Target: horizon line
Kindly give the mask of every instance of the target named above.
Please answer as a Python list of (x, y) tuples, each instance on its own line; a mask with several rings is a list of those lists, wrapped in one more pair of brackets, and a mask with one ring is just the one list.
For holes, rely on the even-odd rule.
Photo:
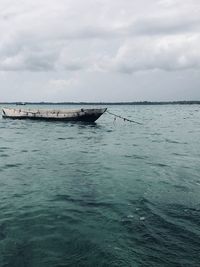
[(200, 104), (200, 100), (177, 100), (173, 101), (116, 101), (112, 102), (106, 101), (87, 101), (89, 102), (83, 101), (78, 102), (74, 101), (64, 101), (60, 102), (42, 101), (12, 101), (8, 102), (6, 101), (0, 102), (1, 106), (3, 104), (27, 105), (25, 104), (34, 105), (38, 104), (49, 105), (49, 104), (56, 105), (70, 104), (73, 105), (112, 105), (150, 105), (173, 104)]

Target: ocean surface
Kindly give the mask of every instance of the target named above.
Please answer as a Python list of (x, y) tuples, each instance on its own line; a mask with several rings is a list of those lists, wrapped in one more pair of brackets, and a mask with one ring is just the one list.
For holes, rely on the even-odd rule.
[[(111, 266), (155, 267), (160, 266), (200, 267), (200, 105), (122, 106), (108, 106), (109, 111), (142, 123), (142, 125), (116, 120), (110, 114), (105, 114), (94, 124), (31, 121), (27, 120), (13, 120), (0, 118), (0, 267), (20, 267)], [(72, 106), (58, 106), (67, 108)]]

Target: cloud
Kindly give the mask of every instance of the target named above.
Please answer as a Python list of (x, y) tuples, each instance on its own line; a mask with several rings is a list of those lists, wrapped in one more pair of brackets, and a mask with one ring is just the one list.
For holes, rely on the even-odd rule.
[(72, 78), (65, 80), (63, 79), (59, 79), (49, 80), (49, 85), (55, 88), (55, 87), (58, 88), (65, 88), (71, 86), (77, 85), (78, 81), (76, 78)]
[(200, 45), (200, 35), (192, 36), (182, 36), (169, 36), (161, 38), (140, 38), (136, 40), (129, 40), (124, 43), (119, 49), (115, 57), (107, 60), (104, 64), (105, 67), (113, 71), (116, 71), (124, 73), (131, 73), (137, 71), (144, 71), (158, 69), (168, 71), (190, 69), (200, 69), (200, 52), (198, 48)]
[(185, 13), (180, 15), (173, 18), (172, 17), (172, 16), (167, 15), (163, 17), (159, 16), (151, 16), (144, 18), (136, 20), (133, 24), (129, 26), (129, 31), (131, 34), (131, 32), (136, 35), (152, 36), (161, 35), (169, 35), (193, 33), (199, 32), (200, 28), (200, 19), (195, 17), (187, 17)]
[(34, 71), (49, 71), (54, 69), (54, 67), (55, 55), (46, 51), (36, 51), (25, 49), (18, 53), (11, 55), (5, 57), (1, 59), (0, 64), (0, 70), (9, 71), (27, 71), (25, 70)]
[(140, 70), (149, 70), (157, 68), (165, 70), (179, 70), (189, 68), (199, 68), (199, 48), (200, 12), (197, 8), (198, 0), (183, 1), (177, 0), (143, 0), (139, 1), (125, 0), (114, 1), (110, 0), (88, 0), (82, 1), (62, 0), (58, 1), (50, 0), (36, 1), (28, 0), (1, 0), (0, 23), (0, 33), (1, 37), (0, 50), (0, 71), (23, 71), (36, 72), (53, 71), (57, 72), (62, 71), (103, 71), (107, 72), (118, 71), (124, 73), (130, 73)]

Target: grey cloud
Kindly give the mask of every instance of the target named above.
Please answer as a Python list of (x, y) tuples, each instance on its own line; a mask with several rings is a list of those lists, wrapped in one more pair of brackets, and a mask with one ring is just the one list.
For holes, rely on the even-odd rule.
[(6, 58), (1, 58), (0, 63), (0, 70), (7, 71), (47, 71), (52, 70), (54, 69), (55, 55), (50, 53), (42, 52), (33, 52), (28, 50), (23, 50), (18, 53), (18, 54), (10, 56), (4, 57)]
[(145, 35), (149, 36), (154, 35), (164, 35), (179, 34), (191, 32), (198, 32), (200, 28), (200, 18), (192, 18), (194, 17), (189, 18), (179, 17), (166, 16), (162, 17), (151, 17), (137, 20), (130, 26), (129, 27), (129, 31), (138, 35)]
[[(187, 6), (178, 0), (174, 2), (170, 1), (144, 1), (118, 0), (117, 3), (113, 1), (79, 1), (65, 0), (57, 2), (52, 0), (18, 1), (10, 0), (8, 5), (6, 0), (2, 0), (3, 11), (0, 12), (0, 22), (2, 22), (0, 29), (1, 38), (0, 49), (0, 70), (7, 71), (19, 71), (23, 70), (34, 71), (65, 70), (69, 71), (100, 70), (109, 72), (118, 71), (124, 73), (159, 68), (165, 70), (173, 70), (188, 68), (199, 68), (199, 55), (198, 50), (199, 38), (195, 38), (199, 31), (200, 19), (199, 12), (194, 10), (195, 0), (191, 1)], [(114, 57), (113, 47), (118, 51)], [(145, 3), (150, 8), (144, 9)], [(192, 39), (188, 42), (190, 34)]]

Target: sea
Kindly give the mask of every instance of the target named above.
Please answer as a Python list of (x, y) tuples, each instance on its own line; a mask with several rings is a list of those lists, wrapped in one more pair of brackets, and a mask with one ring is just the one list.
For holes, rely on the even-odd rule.
[[(4, 119), (0, 118), (0, 267), (64, 267), (68, 266), (87, 267), (119, 267), (123, 266), (140, 267), (200, 267), (200, 105), (105, 105), (110, 112), (143, 124), (138, 124), (118, 119), (106, 112), (93, 124)], [(78, 108), (78, 106), (64, 105), (54, 106), (48, 105), (28, 106), (17, 108)]]

